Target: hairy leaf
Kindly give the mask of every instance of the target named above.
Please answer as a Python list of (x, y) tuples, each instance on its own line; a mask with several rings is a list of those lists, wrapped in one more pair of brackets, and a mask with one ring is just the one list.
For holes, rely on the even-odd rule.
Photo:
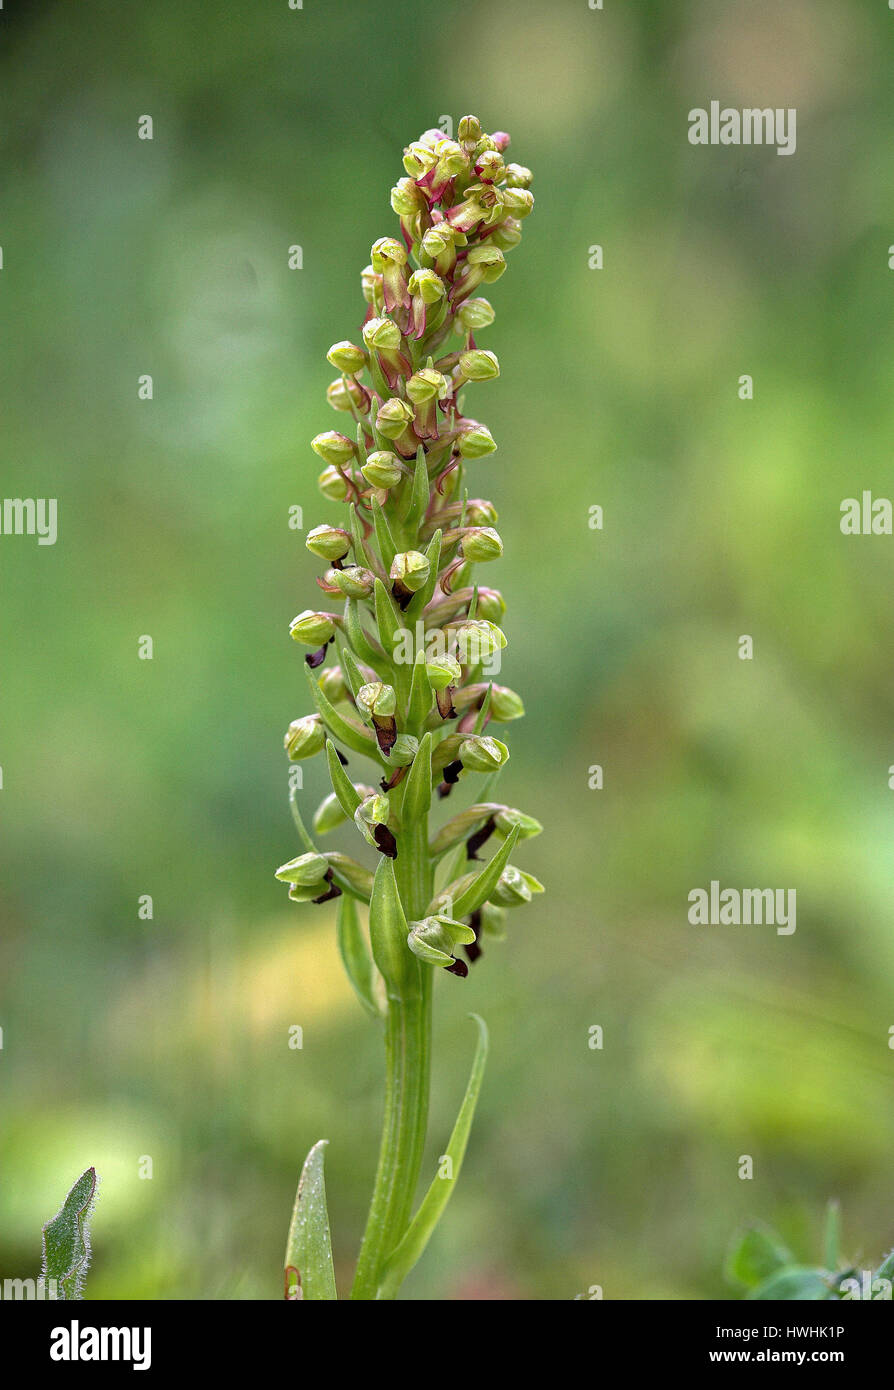
[(89, 1223), (97, 1188), (97, 1174), (91, 1166), (74, 1184), (56, 1216), (43, 1227), (43, 1250), (42, 1279), (52, 1288), (50, 1281), (55, 1281), (56, 1298), (60, 1300), (76, 1300), (81, 1298), (84, 1281), (90, 1258)]

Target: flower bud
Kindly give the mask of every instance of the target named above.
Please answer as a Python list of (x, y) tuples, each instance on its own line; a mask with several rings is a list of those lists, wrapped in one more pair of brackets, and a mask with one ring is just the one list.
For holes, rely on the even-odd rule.
[(534, 201), (534, 196), (527, 188), (517, 187), (507, 187), (503, 192), (503, 207), (508, 214), (520, 221), (529, 215), (533, 209)]
[(319, 714), (310, 714), (291, 722), (284, 738), (284, 746), (290, 761), (299, 761), (313, 756), (321, 751), (325, 747), (326, 733)]
[(444, 399), (449, 390), (449, 383), (443, 374), (432, 367), (424, 367), (415, 372), (408, 380), (406, 384), (407, 395), (412, 402), (417, 405), (437, 399)]
[(446, 629), (457, 643), (458, 648), (457, 659), (464, 665), (477, 665), (497, 651), (503, 649), (507, 645), (505, 636), (501, 629), (488, 620), (462, 618), (447, 624)]
[(293, 640), (314, 647), (318, 647), (330, 641), (334, 636), (335, 630), (332, 614), (310, 610), (304, 610), (292, 620), (289, 631)]
[(503, 544), (498, 532), (491, 527), (476, 527), (468, 529), (463, 537), (461, 544), (463, 559), (476, 563), (482, 563), (500, 558), (503, 553)]
[(491, 736), (470, 735), (460, 744), (458, 756), (464, 767), (470, 770), (489, 773), (498, 770), (509, 758), (509, 751), (505, 744)]
[(430, 570), (430, 560), (419, 551), (411, 550), (396, 555), (391, 565), (390, 574), (394, 589), (398, 595), (406, 596), (414, 594), (425, 585), (428, 579)]
[(458, 307), (456, 315), (457, 322), (467, 331), (476, 332), (488, 326), (494, 321), (495, 312), (489, 301), (483, 298), (469, 298)]
[(338, 411), (349, 412), (354, 408), (364, 415), (368, 412), (370, 401), (370, 395), (363, 386), (352, 378), (338, 377), (331, 382), (326, 391), (327, 401), (332, 408)]
[(469, 421), (466, 427), (461, 430), (458, 441), (460, 454), (464, 458), (475, 459), (486, 456), (496, 450), (497, 446), (489, 429), (485, 426), (477, 422)]
[(511, 163), (506, 166), (506, 184), (510, 188), (528, 189), (533, 179), (532, 171), (528, 168), (516, 163)]
[(361, 566), (347, 566), (341, 569), (329, 571), (327, 578), (346, 598), (361, 599), (369, 597), (374, 589), (375, 577), (371, 571)]
[(386, 438), (396, 441), (405, 432), (414, 419), (414, 412), (411, 406), (405, 401), (395, 396), (385, 401), (379, 409), (376, 420), (376, 427), (380, 434)]
[[(318, 677), (318, 686), (330, 703), (335, 704), (350, 698), (342, 669), (338, 664), (325, 668)], [(347, 571), (338, 571), (340, 575)]]
[(347, 554), (351, 546), (351, 538), (348, 532), (341, 528), (324, 525), (320, 525), (309, 532), (306, 538), (306, 546), (312, 553), (321, 558), (331, 561), (340, 560)]
[(434, 168), (437, 158), (431, 148), (419, 141), (415, 141), (405, 148), (403, 158), (403, 165), (408, 175), (415, 180), (422, 178)]
[(301, 855), (278, 868), (275, 872), (275, 877), (280, 881), (302, 887), (320, 885), (325, 879), (329, 866), (324, 856), (314, 852)]
[(313, 829), (316, 834), (322, 835), (330, 833), (341, 825), (348, 819), (335, 793), (331, 792), (320, 804), (313, 818)]
[(524, 707), (521, 698), (508, 687), (484, 682), (479, 682), (459, 688), (454, 695), (454, 707), (461, 714), (469, 710), (476, 710), (481, 707), (489, 689), (491, 693), (488, 708), (489, 717), (497, 723), (507, 722), (524, 716)]
[(477, 612), (480, 618), (487, 620), (494, 624), (499, 624), (505, 615), (506, 606), (501, 593), (495, 589), (478, 587), (478, 595)]
[(378, 351), (396, 351), (400, 346), (401, 335), (397, 324), (387, 317), (375, 317), (368, 320), (363, 326), (362, 334), (367, 347)]
[(459, 141), (463, 144), (473, 148), (481, 138), (482, 130), (479, 119), (473, 115), (468, 115), (460, 119), (457, 131)]
[(458, 364), (463, 377), (470, 381), (477, 382), (495, 379), (501, 374), (498, 360), (494, 352), (478, 349), (474, 349), (461, 354)]
[(459, 662), (453, 656), (446, 655), (435, 658), (426, 664), (426, 672), (433, 691), (438, 692), (442, 691), (452, 684), (460, 680), (462, 676), (462, 670)]
[(465, 517), (468, 524), (475, 526), (491, 526), (496, 525), (498, 518), (498, 513), (493, 503), (489, 500), (475, 498), (468, 501), (466, 505)]
[(388, 451), (374, 451), (368, 455), (366, 464), (360, 470), (364, 478), (375, 488), (388, 489), (398, 484), (404, 475), (398, 459), (394, 454)]
[(334, 501), (345, 501), (348, 491), (348, 484), (345, 478), (335, 466), (328, 466), (318, 477), (317, 483), (319, 490), (326, 499)]
[(491, 133), (490, 138), (496, 148), (503, 154), (511, 142), (510, 136), (507, 132), (501, 131)]
[(326, 354), (328, 360), (336, 369), (349, 375), (355, 374), (363, 369), (366, 364), (366, 353), (363, 348), (353, 344), (348, 340), (341, 340), (333, 345)]
[(543, 885), (533, 876), (522, 871), (511, 865), (507, 865), (490, 897), (490, 901), (497, 906), (510, 907), (521, 905), (531, 901), (534, 894), (544, 892)]
[(344, 466), (355, 457), (357, 450), (356, 444), (346, 436), (336, 431), (327, 431), (316, 436), (311, 442), (311, 446), (318, 455), (330, 466)]
[(361, 686), (357, 693), (356, 700), (357, 709), (367, 722), (371, 722), (374, 716), (387, 717), (394, 715), (396, 708), (396, 695), (393, 687), (380, 681), (376, 681)]

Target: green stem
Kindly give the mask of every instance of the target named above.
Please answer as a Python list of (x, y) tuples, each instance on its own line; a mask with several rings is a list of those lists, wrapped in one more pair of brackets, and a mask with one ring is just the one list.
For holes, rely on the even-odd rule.
[[(377, 1298), (383, 1265), (408, 1229), (421, 1163), (427, 1128), (430, 1076), (432, 967), (416, 960), (411, 985), (398, 994), (389, 996), (385, 1026), (386, 1087), (382, 1138), (373, 1195), (354, 1280), (351, 1299), (370, 1300)], [(432, 872), (429, 858), (427, 816), (400, 830), (395, 872), (404, 913), (408, 921), (422, 917), (432, 894)]]

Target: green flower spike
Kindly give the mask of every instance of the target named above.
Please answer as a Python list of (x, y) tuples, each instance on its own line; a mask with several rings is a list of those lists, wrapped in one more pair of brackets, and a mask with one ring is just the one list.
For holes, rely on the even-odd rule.
[[(294, 780), (290, 798), (299, 839), (298, 854), (275, 872), (293, 901), (321, 904), (334, 927), (339, 955), (366, 1017), (382, 1028), (387, 1076), (383, 1137), (372, 1199), (350, 1296), (360, 1300), (394, 1299), (443, 1214), (462, 1164), (487, 1055), (487, 1030), (480, 1019), (469, 1081), (447, 1149), (453, 1176), (436, 1176), (414, 1212), (427, 1131), (434, 976), (448, 995), (504, 931), (505, 910), (530, 902), (541, 890), (537, 879), (509, 862), (517, 846), (540, 832), (539, 821), (494, 796), (494, 784), (508, 766), (509, 748), (491, 730), (523, 716), (523, 703), (515, 691), (490, 681), (494, 657), (505, 648), (503, 595), (477, 583), (478, 565), (498, 563), (504, 550), (493, 502), (477, 494), (476, 465), (498, 448), (488, 426), (465, 412), (501, 389), (499, 357), (474, 339), (494, 322), (494, 307), (483, 294), (505, 274), (507, 253), (520, 243), (532, 203), (530, 170), (508, 160), (506, 132), (486, 133), (475, 115), (458, 120), (455, 139), (432, 127), (407, 144), (390, 193), (392, 213), (360, 274), (362, 329), (332, 343), (325, 355), (337, 378), (319, 383), (345, 428), (317, 433), (311, 445), (321, 461), (317, 488), (342, 514), (308, 531), (306, 545), (322, 564), (316, 581), (334, 611), (307, 608), (291, 621), (290, 636), (309, 650), (304, 659), (312, 712), (290, 724), (284, 746), (293, 763), (324, 751), (331, 786), (306, 829)], [(304, 1164), (287, 1245), (284, 1287), (289, 1298), (337, 1298), (323, 1170), (324, 1141), (317, 1141)], [(319, 848), (317, 836), (357, 833), (360, 858)], [(437, 826), (441, 797), (479, 789)], [(350, 206), (341, 222), (347, 239), (360, 219)]]

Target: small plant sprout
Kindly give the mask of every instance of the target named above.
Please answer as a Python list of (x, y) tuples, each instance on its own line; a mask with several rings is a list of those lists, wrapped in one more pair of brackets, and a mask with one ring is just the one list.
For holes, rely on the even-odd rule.
[(725, 1273), (728, 1282), (742, 1290), (744, 1299), (762, 1301), (891, 1301), (894, 1278), (894, 1249), (876, 1266), (860, 1267), (864, 1262), (849, 1262), (840, 1255), (841, 1225), (839, 1204), (833, 1200), (827, 1207), (821, 1262), (806, 1262), (799, 1259), (774, 1230), (756, 1222), (736, 1235), (727, 1254)]
[(58, 1213), (42, 1228), (43, 1254), (41, 1282), (50, 1298), (61, 1301), (78, 1300), (82, 1298), (84, 1282), (90, 1258), (89, 1224), (96, 1196), (98, 1181), (95, 1170), (91, 1167), (83, 1173), (70, 1190)]
[[(505, 605), (489, 574), (504, 549), (493, 504), (476, 495), (475, 470), (490, 467), (497, 444), (468, 397), (487, 392), (500, 373), (499, 358), (476, 339), (495, 319), (486, 291), (501, 277), (533, 204), (530, 170), (506, 161), (507, 133), (484, 134), (477, 117), (460, 120), (456, 140), (430, 129), (404, 150), (404, 173), (390, 193), (399, 233), (376, 240), (361, 278), (367, 310), (358, 339), (334, 342), (326, 357), (337, 373), (326, 394), (343, 423), (310, 441), (320, 463), (319, 490), (342, 514), (308, 532), (307, 547), (322, 562), (318, 585), (326, 602), (296, 615), (289, 633), (302, 646), (312, 711), (292, 721), (284, 740), (291, 761), (324, 755), (333, 789), (312, 818), (315, 838), (351, 821), (374, 858), (375, 869), (318, 845), (302, 820), (294, 786), (290, 797), (302, 852), (275, 872), (296, 903), (336, 903), (338, 945), (348, 977), (364, 1009), (384, 1032), (386, 1074), (383, 1134), (369, 1217), (358, 1258), (352, 1298), (391, 1299), (423, 1251), (459, 1176), (484, 1069), (488, 1035), (482, 1019), (469, 1084), (438, 1172), (413, 1215), (427, 1129), (433, 975), (441, 970), (456, 990), (489, 941), (502, 936), (507, 912), (543, 891), (540, 882), (513, 862), (521, 841), (542, 829), (536, 820), (495, 798), (495, 785), (510, 752), (494, 731), (524, 714), (521, 697), (496, 681), (506, 640), (500, 625)], [(288, 1244), (284, 1287), (289, 1298), (336, 1298), (324, 1185), (322, 1141), (313, 1146), (302, 1173)], [(430, 829), (429, 816), (443, 805), (445, 813), (482, 777), (469, 805)], [(486, 585), (479, 585), (477, 566), (487, 565)]]

